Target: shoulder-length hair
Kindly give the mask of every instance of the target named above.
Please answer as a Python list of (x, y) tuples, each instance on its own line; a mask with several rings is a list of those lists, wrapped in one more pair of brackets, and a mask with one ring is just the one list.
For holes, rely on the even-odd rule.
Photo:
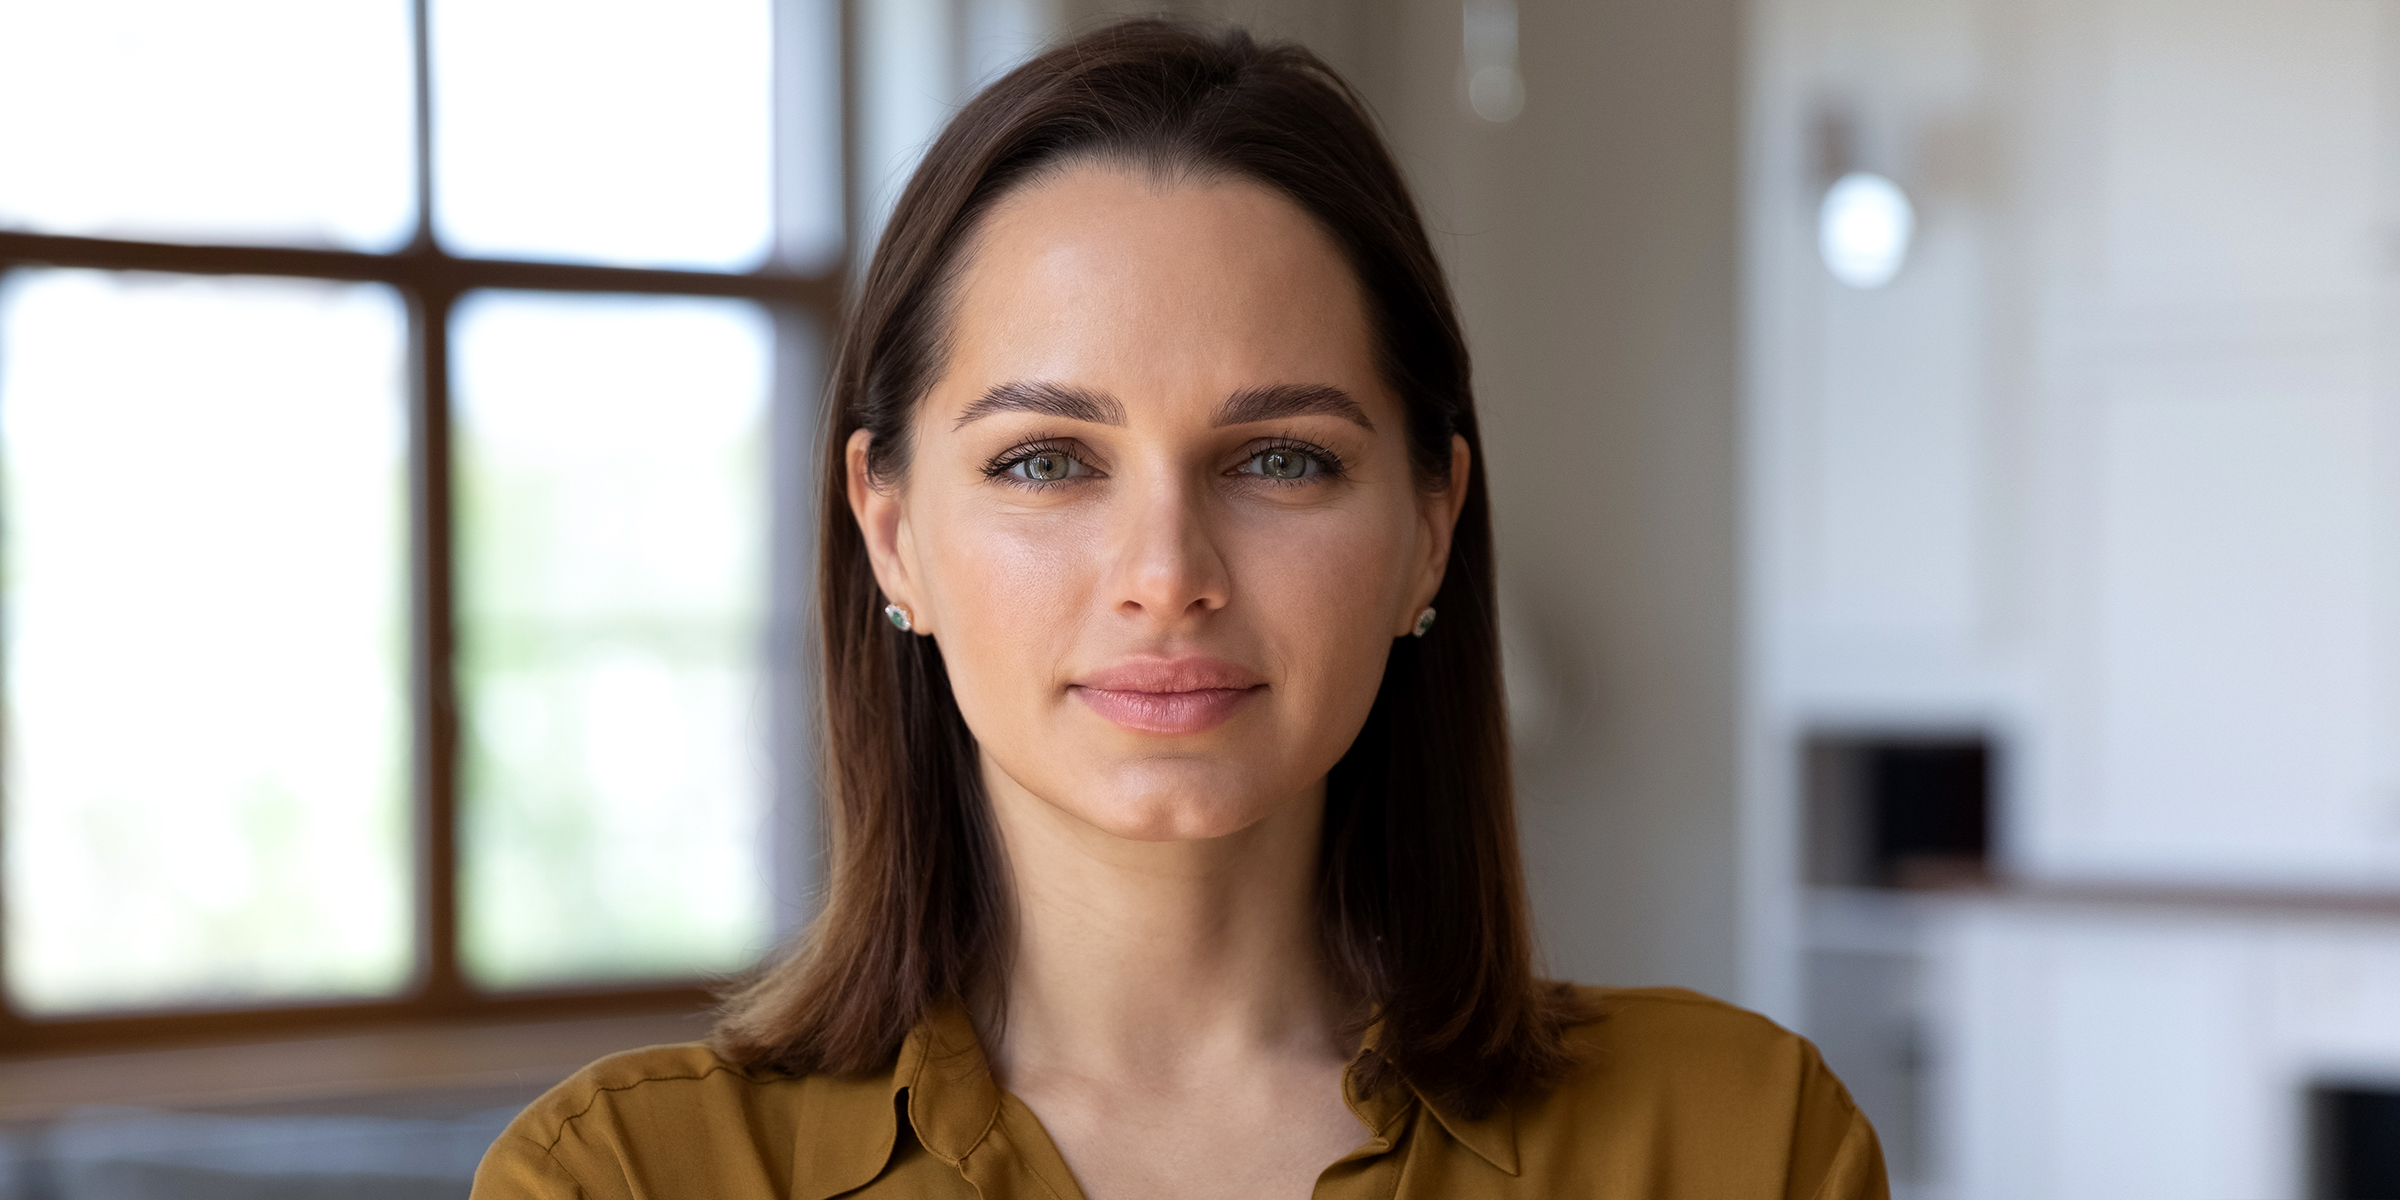
[[(887, 1063), (929, 1007), (997, 983), (1011, 930), (1003, 859), (980, 780), (976, 742), (955, 704), (936, 643), (888, 628), (862, 536), (846, 506), (844, 449), (853, 430), (871, 430), (870, 470), (884, 478), (906, 470), (911, 412), (942, 371), (950, 286), (977, 220), (1012, 189), (1078, 161), (1116, 162), (1171, 178), (1243, 178), (1287, 196), (1334, 237), (1363, 285), (1382, 373), (1406, 407), (1410, 451), (1420, 487), (1447, 488), (1453, 435), (1481, 454), (1465, 347), (1444, 277), (1410, 195), (1359, 96), (1309, 50), (1158, 19), (1110, 24), (1047, 51), (995, 82), (960, 111), (929, 151), (900, 196), (840, 336), (823, 431), (819, 578), (831, 876), (822, 911), (796, 952), (733, 995), (715, 1034), (719, 1052), (742, 1064), (800, 1073), (869, 1071)], [(1567, 988), (1536, 981), (1515, 825), (1494, 601), (1493, 549), (1482, 470), (1470, 471), (1430, 637), (1396, 639), (1370, 716), (1328, 778), (1317, 901), (1322, 940), (1336, 982), (1381, 1031), (1361, 1068), (1370, 1090), (1399, 1073), (1423, 1093), (1477, 1112), (1569, 1069), (1564, 1033), (1576, 1004)]]

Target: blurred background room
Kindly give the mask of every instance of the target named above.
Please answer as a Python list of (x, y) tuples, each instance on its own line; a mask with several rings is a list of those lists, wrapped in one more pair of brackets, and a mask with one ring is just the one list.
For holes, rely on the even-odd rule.
[[(1474, 348), (1499, 538), (1525, 840), (1550, 970), (1582, 981), (1692, 986), (1759, 1009), (1815, 1038), (1880, 1129), (1900, 1195), (1915, 1200), (2358, 1200), (2400, 1192), (2400, 5), (2374, 0), (1190, 0), (1172, 9), (1306, 41), (1354, 80), (1384, 121), (1452, 271)], [(1101, 0), (0, 0), (0, 1200), (160, 1197), (460, 1197), (482, 1148), (521, 1104), (600, 1053), (702, 1035), (709, 991), (804, 923), (817, 874), (806, 628), (816, 383), (843, 289), (917, 154), (965, 95), (1048, 39), (1120, 9)]]

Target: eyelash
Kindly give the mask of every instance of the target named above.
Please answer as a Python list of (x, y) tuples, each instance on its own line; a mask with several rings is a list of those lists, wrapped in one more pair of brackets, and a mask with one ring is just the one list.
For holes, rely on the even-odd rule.
[[(1298, 437), (1280, 436), (1257, 445), (1241, 459), (1234, 473), (1265, 455), (1278, 451), (1294, 452), (1314, 460), (1320, 468), (1318, 476), (1299, 479), (1276, 479), (1259, 474), (1258, 479), (1276, 486), (1302, 486), (1316, 480), (1341, 478), (1346, 470), (1341, 457), (1330, 449)], [(1067, 481), (1035, 481), (1018, 478), (1011, 472), (1028, 460), (1046, 453), (1062, 454), (1089, 468), (1066, 441), (1055, 439), (1039, 439), (1014, 446), (989, 460), (981, 468), (986, 478), (1016, 486), (1034, 489), (1045, 489)]]

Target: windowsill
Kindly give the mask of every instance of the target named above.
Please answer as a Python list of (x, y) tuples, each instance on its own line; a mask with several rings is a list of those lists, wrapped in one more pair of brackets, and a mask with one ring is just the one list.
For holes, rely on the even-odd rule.
[(93, 1106), (181, 1109), (287, 1104), (416, 1092), (506, 1090), (537, 1094), (597, 1057), (645, 1045), (697, 1040), (708, 1032), (707, 1013), (678, 1011), (587, 1018), (416, 1024), (340, 1034), (132, 1051), (19, 1056), (0, 1059), (0, 1122), (37, 1121)]

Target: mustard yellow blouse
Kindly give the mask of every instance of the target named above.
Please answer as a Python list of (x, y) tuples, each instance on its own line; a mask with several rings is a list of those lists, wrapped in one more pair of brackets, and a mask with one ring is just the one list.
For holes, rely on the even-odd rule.
[[(1475, 1200), (1514, 1197), (1884, 1200), (1889, 1190), (1875, 1133), (1810, 1044), (1761, 1017), (1685, 990), (1589, 990), (1600, 1016), (1575, 1031), (1585, 1066), (1551, 1092), (1469, 1121), (1399, 1086), (1345, 1097), (1362, 1124), (1363, 1144), (1324, 1170), (1313, 1193), (1322, 1200)], [(843, 1078), (746, 1072), (696, 1044), (655, 1047), (613, 1056), (586, 1068), (528, 1107), (489, 1150), (476, 1176), (472, 1200), (826, 1200), (831, 1197), (1082, 1200), (1078, 1185), (1031, 1110), (996, 1085), (965, 1014), (951, 1008), (913, 1030), (891, 1071)]]

